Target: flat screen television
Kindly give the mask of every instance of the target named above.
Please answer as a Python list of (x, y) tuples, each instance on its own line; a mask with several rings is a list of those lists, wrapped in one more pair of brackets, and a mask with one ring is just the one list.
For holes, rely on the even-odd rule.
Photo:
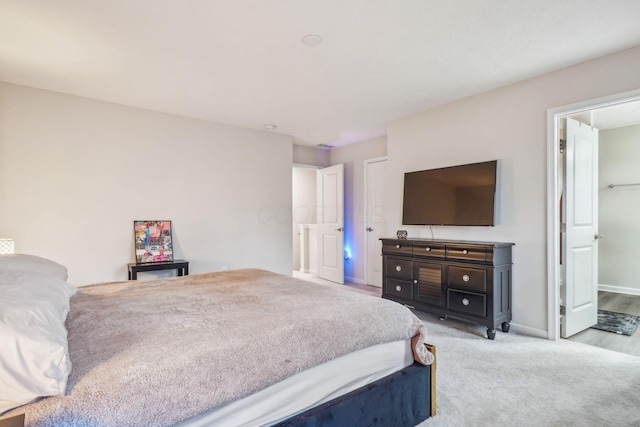
[(494, 226), (494, 222), (497, 164), (497, 160), (492, 161), (404, 173), (403, 225), (441, 225), (464, 226)]

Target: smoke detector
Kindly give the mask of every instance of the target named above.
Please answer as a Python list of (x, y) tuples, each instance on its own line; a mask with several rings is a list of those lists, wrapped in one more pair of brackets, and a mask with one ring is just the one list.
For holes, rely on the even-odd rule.
[(322, 43), (322, 38), (318, 35), (312, 34), (308, 34), (303, 37), (302, 40), (303, 43), (308, 46), (316, 46)]

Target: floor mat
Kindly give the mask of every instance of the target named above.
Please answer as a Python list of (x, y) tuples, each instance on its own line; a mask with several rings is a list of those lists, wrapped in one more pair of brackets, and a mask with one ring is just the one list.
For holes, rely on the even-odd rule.
[(640, 316), (603, 310), (598, 310), (598, 323), (590, 328), (597, 329), (619, 334), (630, 336), (636, 331), (640, 322)]

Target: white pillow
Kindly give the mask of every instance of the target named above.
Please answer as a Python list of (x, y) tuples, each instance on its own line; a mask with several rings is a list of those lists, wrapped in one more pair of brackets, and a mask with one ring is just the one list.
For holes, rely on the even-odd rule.
[(0, 270), (0, 410), (0, 413), (29, 402), (40, 396), (62, 395), (66, 392), (67, 379), (71, 371), (71, 364), (68, 351), (67, 333), (65, 322), (70, 306), (70, 297), (76, 293), (76, 288), (57, 277), (49, 277), (39, 274), (16, 272), (8, 272)]
[(66, 281), (68, 277), (67, 268), (53, 261), (33, 255), (19, 254), (13, 254), (9, 255), (0, 255), (0, 272), (16, 272), (43, 275), (50, 277), (56, 277), (64, 281)]

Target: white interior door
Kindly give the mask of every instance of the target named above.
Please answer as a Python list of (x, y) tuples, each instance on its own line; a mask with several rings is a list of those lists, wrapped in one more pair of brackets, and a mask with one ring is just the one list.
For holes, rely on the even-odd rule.
[(318, 276), (328, 280), (343, 284), (344, 280), (344, 171), (343, 164), (332, 166), (317, 171), (317, 232), (318, 254)]
[(387, 158), (371, 159), (365, 163), (366, 207), (365, 235), (366, 245), (366, 276), (365, 278), (366, 284), (382, 287), (382, 267), (381, 244), (380, 238), (386, 233), (387, 219), (385, 208), (384, 191), (387, 174)]
[(566, 338), (592, 326), (597, 323), (598, 295), (598, 214), (598, 130), (572, 119), (565, 119), (564, 127), (566, 137), (564, 161), (563, 221), (565, 229), (562, 247), (563, 258), (563, 285), (561, 289), (561, 296), (564, 307), (564, 315), (561, 320), (561, 337)]

